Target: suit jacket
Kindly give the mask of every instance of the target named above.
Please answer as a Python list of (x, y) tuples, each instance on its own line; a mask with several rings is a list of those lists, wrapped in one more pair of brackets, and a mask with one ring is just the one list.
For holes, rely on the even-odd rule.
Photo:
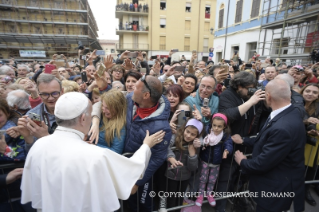
[[(267, 126), (263, 128), (255, 138), (245, 138), (243, 144), (253, 147), (252, 159), (242, 160), (240, 165), (243, 172), (250, 175), (250, 192), (258, 192), (258, 197), (254, 199), (259, 206), (275, 212), (288, 210), (294, 201), (294, 211), (304, 211), (304, 175), (305, 171), (304, 160), (304, 148), (306, 141), (306, 134), (304, 125), (298, 109), (293, 106), (291, 106), (286, 109), (274, 117)], [(294, 197), (290, 198), (274, 197), (277, 191), (277, 194), (290, 192), (294, 192)], [(267, 197), (267, 192), (273, 193), (272, 197)]]

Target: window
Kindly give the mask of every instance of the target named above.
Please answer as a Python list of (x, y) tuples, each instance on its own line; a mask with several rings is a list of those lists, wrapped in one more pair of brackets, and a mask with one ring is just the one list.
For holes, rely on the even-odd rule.
[(17, 33), (16, 26), (14, 25), (9, 25), (9, 32), (12, 33)]
[(189, 20), (185, 20), (185, 30), (190, 30), (191, 28), (191, 21)]
[(162, 10), (166, 10), (166, 1), (165, 0), (161, 0), (160, 3), (160, 9)]
[(189, 37), (185, 37), (184, 40), (184, 51), (190, 51), (190, 38)]
[(208, 38), (204, 38), (203, 45), (203, 52), (206, 52), (204, 53), (208, 52), (208, 45), (209, 41), (208, 43), (209, 39)]
[(235, 23), (241, 22), (242, 14), (242, 8), (243, 0), (238, 0), (236, 6), (236, 10)]
[(115, 50), (113, 49), (111, 49), (111, 53), (115, 53)]
[(222, 4), (219, 11), (219, 15), (218, 28), (223, 28), (223, 24), (224, 10), (224, 4)]
[(42, 32), (41, 27), (39, 26), (34, 26), (34, 30), (35, 34), (41, 34)]
[(160, 36), (160, 50), (166, 50), (166, 36)]
[(247, 44), (249, 45), (249, 52), (248, 59), (252, 58), (254, 56), (254, 52), (257, 51), (257, 42), (255, 42)]
[(205, 19), (210, 19), (210, 5), (206, 5), (205, 8)]
[(191, 12), (191, 3), (186, 3), (186, 7), (185, 11), (187, 12)]
[(165, 18), (161, 18), (160, 21), (160, 27), (162, 28), (166, 28), (166, 19)]
[(259, 16), (260, 4), (260, 0), (253, 0), (252, 6), (251, 17), (252, 18), (257, 17)]
[(286, 54), (288, 53), (289, 45), (289, 38), (282, 38), (281, 49), (279, 53), (280, 42), (280, 38), (277, 39), (273, 39), (273, 54)]
[(209, 28), (210, 24), (209, 22), (205, 22), (204, 25), (204, 30), (205, 32), (209, 32)]
[(64, 29), (62, 28), (58, 28), (57, 34), (64, 34)]

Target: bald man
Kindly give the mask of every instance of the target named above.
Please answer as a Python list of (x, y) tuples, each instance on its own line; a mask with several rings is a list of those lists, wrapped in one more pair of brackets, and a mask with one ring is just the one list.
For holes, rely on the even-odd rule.
[(145, 172), (143, 179), (137, 181), (132, 190), (132, 194), (129, 199), (129, 202), (131, 207), (131, 211), (137, 211), (152, 212), (152, 200), (149, 193), (152, 189), (152, 177), (155, 172), (167, 159), (167, 150), (172, 135), (169, 123), (168, 121), (170, 113), (170, 103), (165, 96), (162, 95), (162, 83), (158, 78), (148, 75), (147, 75), (136, 82), (135, 90), (126, 96), (127, 101), (126, 136), (124, 151), (133, 153), (136, 152), (143, 143), (140, 139), (141, 137), (146, 135), (146, 130), (152, 133), (156, 130), (162, 130), (166, 133), (163, 141), (155, 147), (151, 149), (152, 153), (149, 164)]
[(286, 81), (279, 79), (274, 79), (268, 83), (265, 90), (267, 105), (273, 109), (266, 123), (257, 136), (253, 138), (242, 138), (238, 135), (232, 136), (233, 141), (238, 144), (242, 144), (253, 148), (252, 159), (247, 159), (242, 152), (237, 151), (235, 154), (235, 160), (241, 166), (241, 170), (246, 174), (250, 176), (249, 192), (256, 192), (253, 197), (257, 205), (257, 212), (272, 212), (285, 211), (289, 210), (293, 201), (294, 204), (294, 211), (304, 211), (304, 198), (305, 194), (304, 187), (304, 148), (306, 141), (306, 133), (304, 125), (298, 109), (291, 105), (290, 99), (291, 95), (290, 87)]

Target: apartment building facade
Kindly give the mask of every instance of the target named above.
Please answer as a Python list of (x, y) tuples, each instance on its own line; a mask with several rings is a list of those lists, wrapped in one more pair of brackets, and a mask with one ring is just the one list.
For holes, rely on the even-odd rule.
[[(133, 50), (137, 50), (146, 51), (149, 56), (159, 55), (166, 56), (170, 49), (177, 49), (180, 51), (174, 55), (178, 56), (185, 55), (186, 59), (190, 59), (192, 50), (196, 50), (200, 59), (208, 60), (209, 48), (213, 47), (214, 38), (213, 34), (215, 23), (215, 16), (210, 14), (215, 11), (216, 4), (216, 0), (180, 0), (176, 1), (166, 0), (118, 0), (116, 8), (116, 16), (119, 20), (119, 26), (116, 32), (119, 37), (118, 51)], [(133, 3), (133, 9), (130, 4)]]

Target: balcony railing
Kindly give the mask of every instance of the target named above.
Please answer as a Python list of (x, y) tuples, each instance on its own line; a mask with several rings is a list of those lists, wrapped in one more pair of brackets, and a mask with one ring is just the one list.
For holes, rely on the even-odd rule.
[(120, 50), (147, 50), (149, 49), (149, 45), (148, 44), (132, 43), (123, 43), (121, 44), (116, 44), (117, 49)]
[(126, 26), (122, 25), (119, 25), (119, 29), (117, 30), (122, 30), (137, 31), (148, 31), (148, 26), (140, 25), (124, 25)]
[(131, 12), (135, 12), (148, 13), (149, 9), (148, 5), (143, 5), (141, 4), (136, 7), (135, 6), (134, 4), (130, 4), (124, 3), (125, 4), (121, 3), (123, 4), (116, 5), (116, 11), (122, 11)]

